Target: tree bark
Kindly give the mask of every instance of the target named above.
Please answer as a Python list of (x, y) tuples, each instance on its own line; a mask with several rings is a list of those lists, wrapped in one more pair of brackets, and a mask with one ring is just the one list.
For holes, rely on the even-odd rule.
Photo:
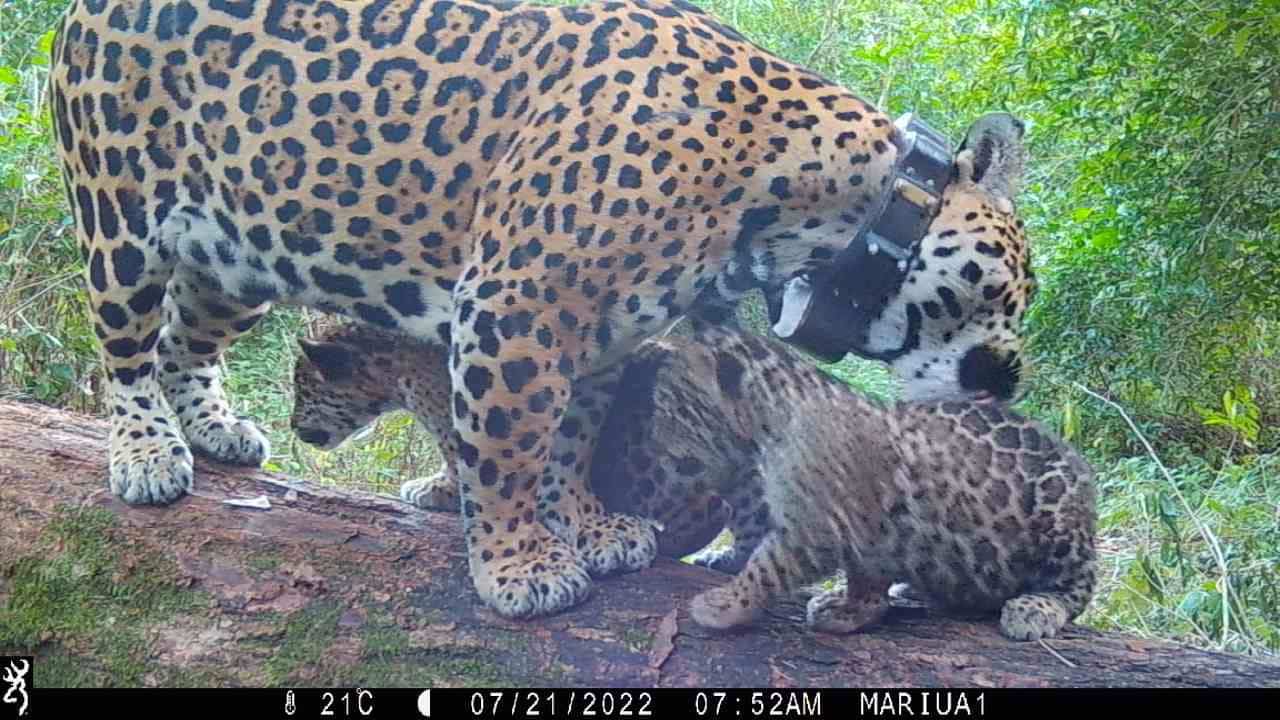
[[(1048, 644), (1011, 642), (1000, 635), (994, 621), (945, 618), (914, 608), (897, 608), (884, 625), (866, 633), (834, 638), (803, 629), (799, 602), (782, 605), (754, 628), (725, 634), (700, 629), (686, 615), (690, 597), (726, 579), (708, 570), (665, 559), (639, 573), (598, 580), (589, 600), (557, 616), (527, 621), (505, 621), (482, 607), (472, 589), (457, 516), (416, 510), (393, 499), (199, 461), (196, 494), (167, 507), (128, 507), (106, 489), (107, 425), (99, 419), (42, 407), (0, 401), (0, 654), (36, 654), (40, 685), (181, 685), (476, 686), (809, 686), (836, 687), (954, 686), (1280, 686), (1280, 664), (1070, 626)], [(271, 509), (234, 506), (224, 501), (266, 496)]]

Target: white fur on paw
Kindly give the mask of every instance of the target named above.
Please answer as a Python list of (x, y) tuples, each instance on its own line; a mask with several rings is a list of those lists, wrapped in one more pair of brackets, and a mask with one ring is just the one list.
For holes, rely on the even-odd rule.
[(736, 574), (745, 564), (745, 559), (740, 559), (732, 546), (718, 549), (704, 549), (693, 555), (690, 559), (691, 564), (697, 565), (712, 570), (728, 574)]
[(190, 492), (193, 486), (193, 464), (191, 454), (181, 442), (174, 440), (156, 440), (152, 446), (128, 446), (112, 453), (109, 481), (112, 493), (130, 505), (159, 505), (171, 503)]
[(220, 420), (208, 418), (199, 425), (188, 426), (185, 431), (187, 437), (193, 449), (221, 462), (254, 467), (260, 466), (270, 455), (270, 445), (268, 440), (252, 421), (227, 417)]
[(1042, 598), (1022, 596), (1006, 602), (1002, 610), (1000, 621), (1001, 630), (1004, 635), (1014, 640), (1029, 641), (1053, 637), (1067, 622), (1066, 612), (1057, 604)]
[(460, 512), (460, 500), (456, 484), (445, 472), (441, 471), (433, 476), (413, 479), (402, 483), (400, 490), (400, 496), (403, 501), (420, 509), (450, 512)]
[(500, 588), (477, 589), (488, 606), (504, 618), (521, 619), (550, 615), (577, 605), (589, 596), (591, 588), (591, 576), (584, 571), (577, 570), (546, 580), (519, 579), (508, 583)]
[(895, 583), (889, 587), (888, 593), (891, 598), (899, 600), (904, 600), (922, 603), (926, 602), (927, 598), (921, 594), (917, 593), (913, 587), (906, 583)]

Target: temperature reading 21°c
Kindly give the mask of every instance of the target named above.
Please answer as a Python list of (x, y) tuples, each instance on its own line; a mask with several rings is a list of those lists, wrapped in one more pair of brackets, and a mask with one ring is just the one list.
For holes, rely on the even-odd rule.
[(325, 717), (353, 717), (370, 716), (373, 712), (373, 694), (368, 690), (358, 688), (354, 691), (347, 691), (337, 695), (330, 691), (322, 693), (323, 708), (320, 714)]

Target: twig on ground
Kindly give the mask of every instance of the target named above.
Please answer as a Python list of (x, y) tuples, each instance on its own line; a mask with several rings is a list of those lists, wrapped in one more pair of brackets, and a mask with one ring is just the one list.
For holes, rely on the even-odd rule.
[(1038, 641), (1041, 646), (1052, 655), (1066, 666), (1073, 668), (1078, 666), (1064, 657), (1047, 643), (1045, 639), (1041, 638)]

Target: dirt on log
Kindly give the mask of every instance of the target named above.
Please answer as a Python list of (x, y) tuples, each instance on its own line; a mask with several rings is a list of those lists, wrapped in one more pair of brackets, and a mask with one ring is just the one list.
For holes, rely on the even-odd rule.
[[(102, 420), (37, 406), (0, 402), (0, 654), (36, 654), (42, 686), (216, 686), (752, 686), (887, 687), (900, 686), (1280, 686), (1280, 665), (1070, 626), (1049, 644), (1011, 642), (1000, 635), (994, 622), (947, 619), (914, 608), (898, 611), (874, 631), (839, 638), (805, 631), (799, 602), (781, 605), (760, 625), (726, 635), (705, 631), (690, 621), (686, 606), (693, 595), (724, 580), (724, 576), (679, 562), (662, 560), (646, 571), (599, 580), (587, 602), (554, 617), (510, 622), (483, 608), (472, 590), (457, 516), (416, 510), (391, 498), (344, 491), (254, 471), (198, 461), (196, 494), (167, 507), (128, 507), (106, 490), (107, 427)], [(227, 504), (265, 495), (269, 510)]]

